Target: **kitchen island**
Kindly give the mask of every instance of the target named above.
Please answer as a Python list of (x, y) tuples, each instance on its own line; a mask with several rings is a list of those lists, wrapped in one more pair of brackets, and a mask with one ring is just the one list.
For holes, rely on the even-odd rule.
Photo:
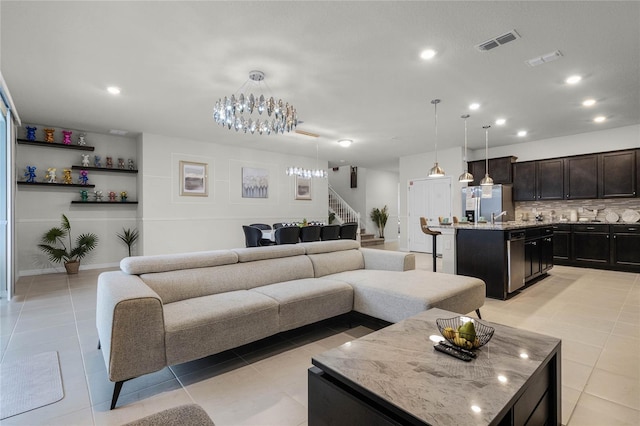
[(553, 225), (547, 222), (498, 222), (494, 224), (489, 223), (469, 224), (460, 223), (451, 225), (432, 226), (441, 230), (447, 230), (452, 239), (455, 247), (447, 253), (443, 252), (443, 265), (455, 262), (455, 270), (444, 270), (444, 272), (476, 277), (486, 282), (487, 297), (505, 300), (518, 290), (544, 276), (553, 266)]

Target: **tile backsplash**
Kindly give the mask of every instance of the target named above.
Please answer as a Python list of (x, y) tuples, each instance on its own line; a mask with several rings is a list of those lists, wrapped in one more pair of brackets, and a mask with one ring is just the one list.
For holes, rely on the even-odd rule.
[(623, 198), (619, 199), (602, 199), (580, 200), (537, 201), (515, 202), (515, 213), (516, 219), (521, 219), (524, 215), (529, 217), (529, 220), (533, 220), (537, 214), (542, 214), (545, 221), (556, 221), (563, 217), (570, 219), (570, 210), (576, 210), (578, 213), (578, 218), (587, 218), (590, 220), (599, 220), (606, 223), (605, 216), (612, 211), (622, 218), (622, 213), (626, 210), (631, 210), (640, 211), (640, 198)]

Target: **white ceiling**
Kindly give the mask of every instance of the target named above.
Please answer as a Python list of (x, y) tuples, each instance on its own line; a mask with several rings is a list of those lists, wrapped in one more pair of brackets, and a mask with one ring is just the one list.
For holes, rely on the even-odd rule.
[[(216, 99), (236, 93), (248, 78), (249, 70), (264, 70), (268, 87), (264, 92), (293, 103), (303, 123), (297, 129), (318, 133), (320, 157), (336, 165), (341, 163), (397, 171), (399, 157), (434, 150), (434, 114), (430, 99), (439, 98), (438, 149), (463, 145), (463, 113), (469, 113), (469, 145), (473, 150), (485, 146), (482, 126), (504, 116), (508, 124), (491, 128), (490, 146), (501, 146), (640, 123), (640, 2), (585, 1), (409, 2), (354, 1), (350, 2), (185, 2), (110, 2), (4, 1), (0, 2), (1, 34), (0, 67), (23, 121), (93, 131), (120, 129), (135, 133), (146, 132), (314, 157), (316, 139), (298, 135), (245, 135), (216, 125), (211, 114)], [(474, 45), (514, 29), (522, 38), (487, 52), (479, 52)], [(558, 49), (565, 55), (560, 60), (531, 68), (524, 61)], [(431, 62), (421, 60), (418, 53), (430, 46), (439, 52)], [(563, 80), (572, 73), (584, 76), (580, 84), (569, 87)], [(107, 85), (121, 86), (122, 94), (116, 98), (105, 91)], [(350, 138), (355, 142), (348, 150), (337, 145), (337, 139)], [(584, 108), (580, 103), (589, 96), (598, 100), (596, 107)], [(477, 112), (466, 109), (473, 100), (483, 105)], [(606, 115), (606, 123), (593, 124), (595, 115)], [(514, 135), (522, 128), (530, 132), (524, 139)]]

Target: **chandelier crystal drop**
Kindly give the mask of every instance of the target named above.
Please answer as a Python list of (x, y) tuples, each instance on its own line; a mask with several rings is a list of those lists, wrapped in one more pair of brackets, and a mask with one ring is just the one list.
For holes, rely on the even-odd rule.
[[(262, 134), (280, 133), (289, 132), (295, 129), (298, 123), (297, 112), (293, 105), (280, 99), (276, 101), (271, 95), (268, 99), (262, 94), (255, 96), (252, 92), (247, 96), (241, 92), (237, 97), (233, 95), (219, 99), (215, 102), (213, 117), (216, 123), (224, 127), (238, 131)], [(249, 80), (259, 83), (266, 77), (262, 71), (250, 71)]]
[(441, 177), (445, 175), (444, 170), (440, 167), (438, 163), (437, 152), (438, 125), (437, 104), (442, 101), (439, 99), (435, 99), (430, 102), (434, 105), (434, 114), (435, 120), (434, 124), (435, 132), (435, 162), (434, 166), (430, 170), (428, 176), (431, 177)]

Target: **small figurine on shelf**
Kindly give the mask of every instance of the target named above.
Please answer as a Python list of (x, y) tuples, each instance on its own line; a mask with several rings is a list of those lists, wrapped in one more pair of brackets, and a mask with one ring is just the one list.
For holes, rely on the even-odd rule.
[(63, 183), (66, 184), (72, 184), (72, 180), (71, 169), (63, 169)]
[(121, 169), (125, 169), (125, 163), (123, 158), (118, 158), (118, 168)]
[(37, 129), (37, 127), (26, 126), (27, 133), (26, 135), (26, 139), (29, 141), (34, 141), (36, 140), (36, 136), (35, 133)]
[(107, 158), (106, 156), (106, 167), (108, 168), (112, 168), (113, 166), (113, 162), (112, 157), (108, 156)]
[(82, 146), (86, 145), (86, 139), (85, 141), (86, 135), (85, 133), (81, 133), (78, 138), (78, 140), (77, 144)]
[(134, 164), (134, 160), (132, 159), (128, 159), (128, 169), (130, 170), (134, 170), (135, 168)]
[(94, 167), (102, 167), (101, 158), (101, 156), (97, 155), (95, 155), (94, 158)]
[(55, 168), (48, 168), (46, 177), (45, 177), (49, 183), (57, 183), (57, 178), (56, 173), (57, 169)]
[(90, 163), (89, 156), (89, 154), (81, 154), (82, 160), (82, 166), (85, 167), (89, 167)]
[(36, 167), (34, 166), (27, 166), (26, 168), (27, 170), (24, 175), (27, 179), (26, 182), (29, 183), (35, 183), (36, 175), (35, 170), (36, 172)]
[(55, 129), (49, 128), (44, 128), (45, 136), (45, 142), (50, 143), (54, 143), (54, 135)]
[(62, 132), (63, 136), (63, 144), (68, 145), (72, 144), (71, 139), (72, 131), (63, 130)]
[(96, 190), (95, 192), (94, 190), (95, 201), (97, 202), (101, 202), (103, 196), (102, 191)]
[(81, 201), (85, 202), (88, 201), (88, 191), (86, 190), (81, 190), (80, 193), (81, 197)]
[(128, 195), (126, 191), (122, 191), (120, 194), (120, 196), (121, 202), (125, 202), (127, 201), (127, 197)]
[(89, 178), (88, 177), (88, 172), (85, 170), (81, 170), (79, 174), (79, 183), (83, 185), (87, 185), (88, 183)]
[(108, 193), (109, 201), (112, 202), (116, 201), (116, 193), (113, 191), (111, 191)]

